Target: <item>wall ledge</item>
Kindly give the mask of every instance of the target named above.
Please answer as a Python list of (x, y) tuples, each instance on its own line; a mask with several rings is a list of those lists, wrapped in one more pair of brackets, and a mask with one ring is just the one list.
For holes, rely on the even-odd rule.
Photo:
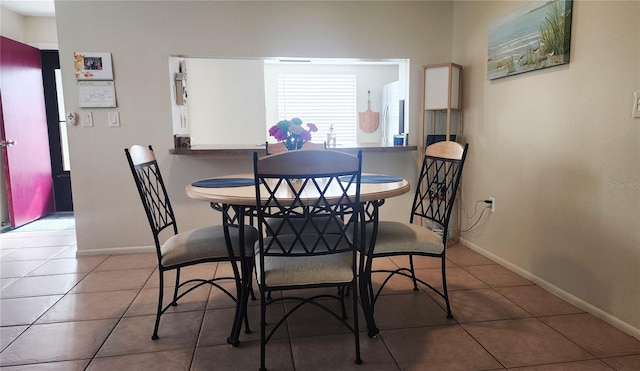
[[(255, 151), (263, 155), (265, 151), (264, 145), (257, 145), (253, 146), (247, 145), (194, 145), (190, 147), (176, 148), (169, 149), (169, 153), (173, 155), (219, 155), (223, 156), (227, 155), (236, 156), (252, 155)], [(417, 145), (397, 146), (383, 145), (375, 143), (367, 144), (369, 143), (352, 146), (342, 146), (327, 148), (331, 150), (337, 150), (342, 152), (355, 153), (361, 149), (363, 153), (370, 152), (394, 152), (417, 151)]]

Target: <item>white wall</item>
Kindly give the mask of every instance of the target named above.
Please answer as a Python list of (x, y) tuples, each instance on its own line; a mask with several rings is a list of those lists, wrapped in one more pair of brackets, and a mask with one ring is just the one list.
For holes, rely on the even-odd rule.
[(199, 144), (224, 144), (253, 145), (264, 143), (265, 111), (264, 67), (263, 60), (218, 59), (198, 58), (185, 58), (188, 74), (188, 99), (189, 127), (192, 143)]
[(496, 212), (472, 232), (463, 235), (466, 243), (531, 278), (545, 287), (640, 338), (640, 119), (631, 119), (632, 92), (640, 89), (640, 1), (574, 1), (570, 64), (492, 81), (487, 80), (486, 68), (488, 23), (525, 3), (519, 2), (464, 1), (455, 3), (454, 32), (454, 60), (464, 66), (465, 139), (471, 144), (463, 182), (463, 195), (465, 208), (471, 211), (476, 201), (492, 196), (496, 197)]
[[(186, 198), (184, 185), (195, 180), (233, 172), (251, 172), (250, 157), (183, 156), (168, 155), (173, 146), (172, 101), (169, 67), (169, 56), (233, 57), (248, 58), (271, 56), (383, 59), (395, 58), (411, 60), (410, 80), (415, 83), (409, 87), (412, 96), (419, 97), (421, 65), (448, 61), (451, 56), (451, 34), (445, 31), (451, 29), (453, 3), (449, 2), (277, 2), (124, 1), (94, 2), (56, 1), (56, 9), (66, 108), (67, 112), (93, 112), (95, 128), (69, 127), (70, 153), (73, 170), (72, 182), (79, 254), (85, 254), (152, 245), (151, 237), (122, 149), (135, 143), (152, 144), (158, 157), (182, 229), (220, 222), (220, 217), (204, 203)], [(72, 60), (73, 51), (111, 52), (118, 106), (114, 109), (79, 109)], [(395, 174), (411, 180), (415, 179), (415, 152), (393, 154), (371, 153), (364, 157), (364, 171)], [(384, 210), (385, 217), (406, 220), (411, 198), (407, 195), (389, 200)], [(122, 128), (107, 128), (107, 113), (111, 111), (119, 111)], [(419, 118), (419, 98), (410, 103), (410, 117)], [(418, 123), (413, 121), (411, 131), (417, 130)], [(90, 29), (106, 32), (83, 32)]]
[(54, 50), (58, 48), (58, 41), (56, 27), (56, 17), (41, 17), (23, 16), (12, 11), (4, 7), (0, 6), (0, 35), (29, 45), (41, 49), (52, 49)]
[(42, 50), (58, 50), (58, 41), (56, 29), (56, 17), (34, 17), (28, 16), (24, 17), (25, 23), (24, 22), (25, 39), (27, 44)]
[(0, 34), (5, 37), (18, 41), (25, 43), (25, 17), (10, 10), (4, 7), (0, 6)]

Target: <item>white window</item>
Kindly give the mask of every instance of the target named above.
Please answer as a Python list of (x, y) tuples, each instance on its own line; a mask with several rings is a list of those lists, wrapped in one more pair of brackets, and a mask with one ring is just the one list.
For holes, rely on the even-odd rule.
[(312, 134), (312, 142), (324, 142), (332, 124), (339, 144), (346, 144), (356, 143), (357, 114), (356, 109), (356, 73), (325, 73), (285, 72), (277, 74), (277, 89), (278, 121), (298, 117), (302, 119), (304, 123), (310, 122), (315, 124), (318, 128), (318, 132)]

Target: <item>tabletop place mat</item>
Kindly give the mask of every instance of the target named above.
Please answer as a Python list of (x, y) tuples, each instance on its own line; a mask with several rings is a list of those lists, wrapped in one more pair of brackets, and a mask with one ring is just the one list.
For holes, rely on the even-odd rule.
[(253, 178), (212, 178), (214, 179), (209, 179), (197, 181), (192, 183), (192, 186), (196, 187), (211, 188), (234, 187), (251, 186), (255, 184)]
[[(387, 183), (398, 182), (403, 180), (403, 178), (395, 176), (383, 175), (361, 175), (361, 183)], [(349, 181), (350, 176), (346, 176), (344, 177), (340, 177), (340, 181)]]

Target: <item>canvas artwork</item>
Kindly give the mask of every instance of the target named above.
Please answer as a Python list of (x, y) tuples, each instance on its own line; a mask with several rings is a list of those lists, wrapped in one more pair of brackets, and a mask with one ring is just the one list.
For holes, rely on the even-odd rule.
[(490, 80), (569, 63), (569, 59), (571, 32), (571, 22), (572, 0), (552, 0), (550, 1), (534, 1), (525, 5), (510, 13), (491, 22), (489, 26), (487, 73)]

